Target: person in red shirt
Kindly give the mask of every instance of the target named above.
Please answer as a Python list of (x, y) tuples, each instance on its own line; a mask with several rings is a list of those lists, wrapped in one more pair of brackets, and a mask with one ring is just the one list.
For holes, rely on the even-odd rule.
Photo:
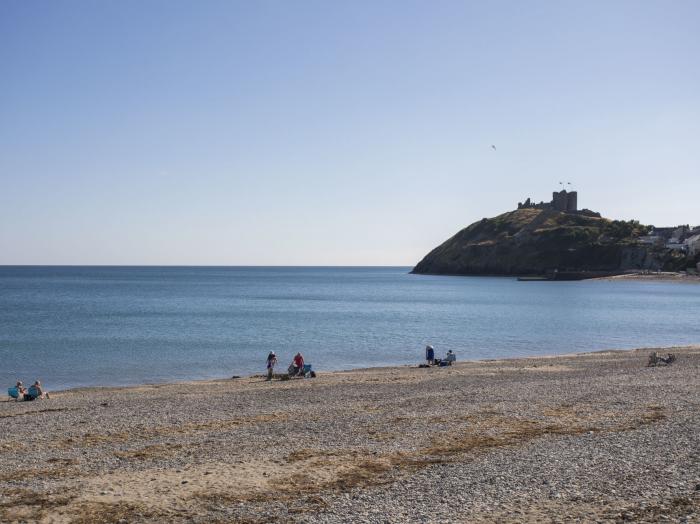
[(301, 353), (299, 351), (293, 358), (292, 366), (294, 367), (294, 375), (303, 375), (304, 371), (304, 359)]

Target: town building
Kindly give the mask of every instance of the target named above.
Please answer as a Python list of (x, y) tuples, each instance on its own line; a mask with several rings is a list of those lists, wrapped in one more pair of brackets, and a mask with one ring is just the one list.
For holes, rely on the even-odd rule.
[(700, 234), (696, 234), (696, 235), (689, 237), (685, 240), (685, 244), (687, 247), (687, 251), (690, 256), (694, 256), (700, 252)]

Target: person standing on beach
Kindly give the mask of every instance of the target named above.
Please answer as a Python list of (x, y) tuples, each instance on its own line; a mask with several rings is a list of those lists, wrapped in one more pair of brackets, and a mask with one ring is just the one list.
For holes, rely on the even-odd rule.
[(267, 380), (270, 381), (272, 380), (273, 372), (274, 367), (277, 362), (277, 358), (273, 350), (268, 354), (267, 361)]
[(427, 345), (426, 347), (425, 354), (426, 352), (425, 357), (427, 361), (428, 365), (430, 365), (434, 364), (435, 357), (434, 353), (434, 349), (432, 345)]

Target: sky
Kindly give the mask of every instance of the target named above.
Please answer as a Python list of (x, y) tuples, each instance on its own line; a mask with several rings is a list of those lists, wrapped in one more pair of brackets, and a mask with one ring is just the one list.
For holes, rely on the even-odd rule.
[(549, 200), (562, 181), (579, 191), (579, 206), (602, 212), (603, 216), (657, 225), (700, 224), (700, 2), (691, 1), (347, 1), (41, 1), (0, 1), (0, 264), (237, 265), (414, 265), (431, 249), (471, 222), (509, 211), (526, 198)]

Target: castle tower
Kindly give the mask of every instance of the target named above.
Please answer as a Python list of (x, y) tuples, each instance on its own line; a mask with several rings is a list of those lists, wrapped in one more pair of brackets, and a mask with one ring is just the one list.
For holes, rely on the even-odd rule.
[(569, 212), (576, 212), (577, 210), (577, 193), (576, 191), (572, 191), (567, 194), (567, 198), (566, 211)]
[(553, 192), (553, 198), (551, 203), (553, 208), (554, 209), (561, 212), (566, 212), (568, 209), (568, 201), (567, 194), (566, 190), (563, 190), (559, 192)]

